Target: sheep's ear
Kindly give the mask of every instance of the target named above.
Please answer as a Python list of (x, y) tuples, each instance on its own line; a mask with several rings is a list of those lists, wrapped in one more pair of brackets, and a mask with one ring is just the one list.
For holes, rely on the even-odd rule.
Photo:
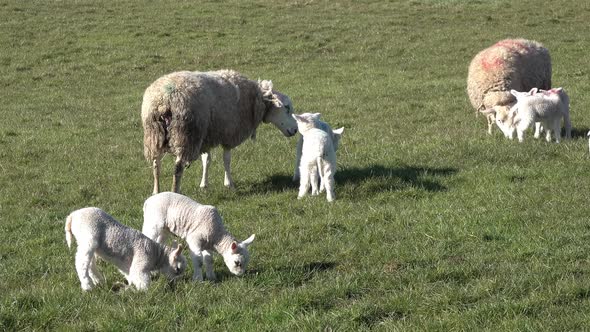
[(263, 81), (259, 81), (259, 86), (263, 94), (263, 97), (268, 98), (274, 97), (273, 96), (272, 88), (273, 86), (272, 81), (268, 80), (261, 80)]
[(242, 245), (246, 247), (250, 245), (254, 240), (255, 236), (255, 234), (252, 234), (249, 238), (241, 242), (241, 246)]
[(312, 118), (316, 120), (319, 120), (321, 116), (321, 113), (312, 113), (311, 115), (311, 119)]
[(563, 88), (561, 87), (559, 87), (554, 90), (558, 93), (559, 93), (563, 91)]
[(490, 114), (496, 114), (496, 110), (494, 108), (490, 108), (488, 109), (481, 110), (479, 111), (483, 114), (489, 115)]
[(337, 135), (342, 135), (344, 130), (344, 127), (343, 127), (333, 130), (333, 133)]
[(234, 241), (231, 243), (231, 247), (232, 253), (236, 253), (237, 252), (238, 244), (236, 241)]
[(303, 122), (308, 122), (306, 118), (303, 116), (298, 115), (296, 114), (292, 114), (292, 116), (296, 121)]
[(513, 89), (509, 91), (511, 92), (510, 93), (514, 96), (518, 98), (520, 94), (519, 93), (519, 92)]
[(534, 87), (536, 88), (532, 88), (528, 93), (530, 95), (534, 95), (538, 92), (538, 88)]

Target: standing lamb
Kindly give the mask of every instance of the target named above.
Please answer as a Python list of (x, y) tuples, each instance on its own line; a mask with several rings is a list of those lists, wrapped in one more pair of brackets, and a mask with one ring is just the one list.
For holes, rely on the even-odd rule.
[[(516, 102), (509, 90), (528, 91), (535, 87), (542, 89), (550, 89), (552, 72), (550, 53), (542, 44), (534, 41), (522, 39), (507, 39), (498, 42), (494, 45), (479, 52), (470, 63), (467, 81), (467, 91), (470, 101), (476, 112), (480, 112), (498, 106), (511, 106)], [(495, 119), (493, 113), (488, 112), (487, 116), (488, 124), (488, 133), (491, 134)]]
[(312, 195), (319, 195), (318, 184), (318, 174), (327, 193), (327, 201), (332, 202), (335, 198), (334, 188), (335, 184), (334, 176), (336, 172), (336, 159), (335, 146), (332, 136), (322, 129), (315, 128), (315, 124), (313, 119), (296, 115), (293, 115), (297, 122), (298, 128), (303, 137), (303, 141), (300, 165), (300, 184), (298, 198), (300, 199), (306, 195), (311, 184)]
[[(223, 156), (225, 172), (225, 186), (234, 187), (230, 170), (231, 150), (250, 137), (255, 137), (256, 129), (261, 122), (272, 123), (287, 137), (293, 136), (297, 130), (296, 124), (291, 117), (291, 109), (286, 109), (272, 89), (272, 81), (253, 81), (232, 70), (220, 70), (211, 72), (175, 72), (159, 78), (147, 88), (144, 94), (142, 106), (142, 120), (144, 131), (144, 154), (147, 160), (152, 163), (154, 180), (153, 194), (160, 192), (159, 180), (162, 155), (168, 152), (175, 156), (175, 166), (172, 189), (175, 193), (180, 191), (180, 182), (184, 169), (202, 153), (207, 153), (216, 146), (221, 145), (224, 151)], [(201, 186), (207, 186), (208, 157), (203, 157), (204, 169)]]
[(180, 194), (169, 192), (165, 192), (151, 196), (144, 202), (144, 222), (142, 232), (148, 237), (160, 243), (164, 243), (169, 233), (173, 234), (185, 240), (188, 245), (194, 269), (193, 280), (203, 281), (202, 266), (204, 265), (207, 278), (215, 281), (215, 275), (213, 269), (213, 259), (209, 251), (214, 251), (222, 255), (225, 263), (231, 273), (239, 276), (245, 273), (249, 260), (248, 246), (253, 242), (255, 235), (251, 235), (248, 239), (238, 243), (235, 239), (224, 227), (221, 216), (215, 207), (198, 203), (187, 197)]
[(571, 125), (569, 113), (569, 98), (565, 91), (561, 88), (552, 89), (547, 91), (543, 90), (538, 91), (535, 87), (528, 92), (518, 92), (512, 89), (510, 94), (514, 95), (517, 100), (516, 104), (512, 107), (508, 115), (500, 127), (505, 133), (506, 137), (512, 138), (515, 130), (520, 143), (524, 140), (524, 131), (530, 127), (535, 122), (539, 122), (543, 123), (546, 130), (546, 141), (551, 142), (551, 132), (553, 132), (557, 143), (559, 143), (561, 138), (561, 119), (564, 119), (566, 138), (571, 138)]
[[(339, 144), (340, 139), (344, 129), (343, 127), (333, 131), (329, 124), (320, 120), (321, 114), (319, 113), (304, 113), (299, 115), (300, 116), (310, 120), (314, 127), (322, 130), (329, 134), (332, 138), (333, 143), (335, 152), (337, 151)], [(293, 181), (296, 182), (300, 180), (300, 164), (303, 145), (303, 135), (301, 135), (297, 143), (296, 150), (296, 157), (294, 171)], [(320, 185), (320, 190), (322, 187)]]
[(67, 217), (65, 225), (65, 232), (67, 244), (71, 248), (72, 234), (75, 238), (77, 243), (77, 251), (75, 261), (77, 273), (80, 280), (82, 289), (86, 291), (90, 290), (104, 278), (96, 268), (96, 256), (100, 257), (114, 264), (125, 277), (130, 285), (134, 285), (139, 290), (146, 290), (150, 283), (152, 271), (160, 271), (170, 279), (174, 279), (183, 273), (187, 265), (185, 257), (181, 255), (182, 247), (172, 248), (161, 245), (151, 240), (138, 231), (123, 225), (118, 222), (111, 216), (99, 208), (89, 207), (74, 211)]

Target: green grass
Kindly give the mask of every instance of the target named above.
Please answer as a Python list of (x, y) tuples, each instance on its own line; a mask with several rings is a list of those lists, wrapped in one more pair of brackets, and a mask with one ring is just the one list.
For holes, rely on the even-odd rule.
[[(590, 228), (587, 190), (590, 186), (588, 145), (585, 136), (590, 122), (588, 32), (590, 5), (583, 1), (555, 1), (544, 5), (534, 1), (288, 1), (118, 2), (71, 1), (53, 2), (0, 0), (0, 291), (0, 330), (262, 330), (267, 331), (290, 330), (584, 330), (590, 323)], [(207, 70), (231, 67), (254, 79), (272, 79), (277, 89), (291, 96), (298, 112), (318, 112), (334, 127), (346, 127), (338, 156), (337, 201), (329, 205), (323, 196), (296, 200), (297, 188), (291, 181), (296, 139), (286, 139), (271, 125), (261, 125), (256, 142), (248, 141), (234, 151), (233, 167), (236, 191), (224, 189), (220, 152), (215, 150), (209, 190), (198, 190), (201, 170), (199, 161), (184, 173), (182, 192), (198, 201), (218, 206), (230, 231), (241, 240), (256, 232), (249, 274), (241, 278), (230, 275), (218, 255), (214, 266), (220, 282), (191, 283), (189, 271), (175, 286), (158, 277), (147, 292), (114, 292), (111, 287), (123, 279), (111, 265), (99, 264), (108, 282), (89, 293), (82, 292), (74, 270), (74, 251), (67, 251), (62, 224), (70, 211), (86, 206), (99, 206), (127, 225), (141, 229), (143, 201), (151, 194), (151, 170), (142, 155), (142, 131), (139, 116), (143, 90), (160, 75), (179, 70)], [(541, 40), (552, 52), (554, 86), (564, 86), (570, 96), (575, 139), (557, 144), (535, 141), (529, 132), (523, 144), (486, 134), (485, 118), (474, 116), (465, 91), (468, 62), (478, 51), (508, 36)], [(172, 157), (164, 158), (163, 187), (171, 185)]]

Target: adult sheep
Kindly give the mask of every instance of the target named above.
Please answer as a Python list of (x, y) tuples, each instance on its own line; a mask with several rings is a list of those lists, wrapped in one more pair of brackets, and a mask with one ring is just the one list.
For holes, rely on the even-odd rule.
[(488, 133), (491, 134), (493, 125), (495, 121), (495, 113), (499, 108), (495, 106), (512, 106), (516, 101), (515, 97), (509, 91), (513, 89), (519, 91), (528, 91), (535, 87), (540, 89), (549, 90), (551, 86), (551, 79), (552, 71), (550, 53), (543, 45), (535, 41), (520, 39), (507, 39), (498, 42), (490, 47), (483, 50), (476, 55), (470, 63), (467, 81), (467, 91), (470, 101), (476, 112), (481, 112), (487, 114), (488, 124)]
[[(210, 72), (194, 72), (184, 71), (171, 73), (158, 79), (147, 88), (144, 94), (142, 108), (142, 120), (144, 131), (144, 154), (147, 160), (152, 163), (154, 180), (153, 194), (160, 192), (159, 180), (162, 157), (167, 151), (175, 156), (175, 167), (172, 188), (173, 192), (180, 192), (180, 183), (184, 169), (201, 154), (208, 153), (212, 148), (221, 145), (224, 150), (225, 186), (234, 187), (230, 170), (231, 150), (250, 137), (254, 138), (258, 125), (262, 122), (274, 124), (287, 138), (297, 133), (297, 124), (291, 115), (293, 110), (286, 108), (272, 89), (272, 81), (252, 81), (234, 70), (219, 70)], [(208, 158), (203, 157), (203, 162), (208, 164)]]

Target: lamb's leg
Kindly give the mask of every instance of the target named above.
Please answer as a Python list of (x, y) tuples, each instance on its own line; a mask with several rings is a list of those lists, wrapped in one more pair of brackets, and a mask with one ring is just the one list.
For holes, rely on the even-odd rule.
[(534, 137), (535, 139), (539, 139), (541, 134), (542, 129), (541, 122), (535, 122), (535, 130)]
[(334, 177), (336, 169), (336, 162), (324, 161), (323, 164), (323, 178), (325, 183), (327, 196), (327, 202), (331, 202), (335, 200), (335, 181)]
[(554, 120), (552, 126), (553, 124), (553, 129), (556, 142), (556, 143), (560, 143), (561, 139), (561, 120), (562, 119), (558, 118)]
[(147, 290), (151, 281), (150, 272), (145, 270), (143, 266), (136, 266), (132, 263), (129, 274), (129, 281), (131, 285), (135, 286), (137, 290)]
[[(487, 116), (488, 128), (488, 134), (491, 135), (492, 133), (492, 129), (495, 122), (495, 118), (493, 114), (492, 116), (491, 114)], [(476, 116), (477, 115), (478, 112), (476, 112)]]
[(321, 170), (321, 167), (319, 159), (310, 170), (309, 172), (309, 176), (312, 190), (311, 193), (312, 196), (316, 196), (319, 195), (318, 184), (319, 179), (318, 178), (318, 172), (322, 171)]
[(172, 191), (176, 193), (180, 193), (180, 188), (181, 180), (184, 169), (184, 164), (180, 157), (177, 157), (175, 163), (175, 168), (173, 180)]
[(160, 173), (161, 165), (161, 156), (159, 156), (154, 159), (152, 164), (153, 170), (154, 183), (153, 194), (155, 194), (159, 193), (159, 187), (160, 189), (159, 182)]
[(91, 290), (94, 286), (94, 284), (90, 276), (89, 270), (94, 254), (93, 248), (86, 248), (79, 245), (78, 246), (75, 259), (75, 264), (77, 273), (81, 284), (81, 288), (85, 291)]
[(202, 179), (200, 184), (200, 188), (207, 188), (208, 186), (208, 174), (210, 163), (210, 154), (207, 152), (201, 154), (202, 163), (203, 167)]
[(94, 255), (90, 263), (89, 273), (90, 277), (95, 285), (98, 285), (100, 282), (105, 280), (104, 276), (100, 272), (97, 268), (96, 263), (97, 257), (98, 256)]
[(302, 152), (303, 142), (303, 136), (300, 136), (297, 143), (296, 150), (296, 156), (294, 174), (293, 178), (293, 182), (297, 182), (300, 178), (300, 165)]
[(571, 122), (570, 118), (569, 111), (565, 111), (563, 116), (565, 129), (565, 138), (567, 139), (571, 139)]
[(207, 279), (214, 281), (216, 278), (213, 268), (213, 258), (210, 252), (204, 250), (200, 253), (202, 253), (203, 263), (205, 268), (206, 274)]
[(224, 185), (229, 188), (233, 189), (235, 187), (234, 184), (233, 180), (231, 176), (231, 171), (230, 167), (231, 161), (231, 149), (224, 148), (223, 155), (224, 168), (225, 172)]
[(201, 251), (197, 252), (192, 249), (190, 249), (190, 254), (193, 265), (194, 270), (192, 280), (195, 281), (203, 281), (202, 271), (203, 259)]
[(309, 189), (310, 185), (310, 171), (307, 164), (305, 165), (302, 164), (300, 167), (300, 184), (298, 196), (298, 199), (300, 199), (306, 195)]

